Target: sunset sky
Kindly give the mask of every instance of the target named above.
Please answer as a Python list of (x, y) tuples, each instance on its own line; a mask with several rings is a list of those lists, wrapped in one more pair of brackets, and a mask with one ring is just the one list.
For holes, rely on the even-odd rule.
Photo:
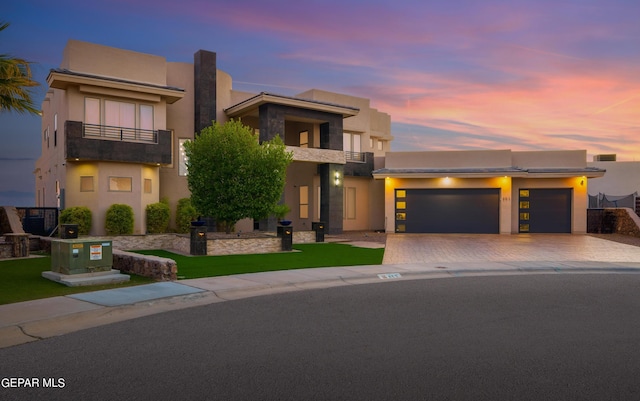
[[(235, 89), (291, 95), (314, 88), (371, 98), (371, 106), (392, 115), (393, 150), (508, 149), (517, 150), (586, 149), (589, 156), (604, 153), (616, 153), (619, 161), (640, 160), (640, 2), (636, 0), (433, 0), (323, 0), (311, 1), (253, 0), (217, 1), (195, 0), (112, 1), (60, 0), (55, 2), (38, 0), (5, 2), (0, 20), (12, 24), (0, 34), (0, 53), (31, 60), (36, 78), (42, 85), (35, 94), (39, 106), (46, 90), (47, 71), (59, 66), (67, 39), (74, 39), (163, 56), (169, 61), (193, 62), (193, 54), (200, 49), (218, 52), (218, 68), (232, 75)], [(35, 205), (33, 166), (40, 153), (41, 126), (37, 117), (1, 112), (0, 117), (0, 204)]]

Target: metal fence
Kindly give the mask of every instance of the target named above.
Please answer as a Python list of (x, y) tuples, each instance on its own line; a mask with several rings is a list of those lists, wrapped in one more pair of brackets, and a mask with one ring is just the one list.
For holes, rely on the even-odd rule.
[(58, 209), (49, 207), (16, 207), (16, 208), (21, 219), (24, 231), (33, 235), (48, 236), (54, 232), (58, 224)]

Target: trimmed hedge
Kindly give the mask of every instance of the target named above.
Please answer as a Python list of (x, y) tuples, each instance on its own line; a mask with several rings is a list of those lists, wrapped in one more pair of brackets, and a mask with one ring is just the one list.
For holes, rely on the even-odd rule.
[(76, 206), (63, 209), (60, 214), (59, 218), (60, 224), (78, 224), (78, 234), (83, 235), (88, 235), (90, 231), (92, 224), (92, 215), (91, 211), (88, 207), (82, 206)]
[(106, 212), (106, 219), (105, 230), (107, 235), (115, 235), (132, 234), (134, 227), (134, 215), (133, 210), (129, 205), (123, 204), (112, 204)]
[(146, 206), (146, 228), (148, 234), (152, 234), (165, 233), (169, 225), (170, 215), (170, 208), (168, 204), (164, 202), (158, 202)]
[(190, 229), (191, 222), (197, 219), (198, 214), (195, 208), (191, 203), (191, 198), (183, 198), (178, 201), (177, 205), (176, 214), (176, 231), (180, 233), (188, 233)]

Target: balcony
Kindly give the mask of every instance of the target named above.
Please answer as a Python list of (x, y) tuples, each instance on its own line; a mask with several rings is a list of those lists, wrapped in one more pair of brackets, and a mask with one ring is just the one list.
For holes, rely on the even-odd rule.
[(171, 132), (164, 130), (153, 131), (130, 128), (114, 127), (85, 124), (75, 121), (65, 121), (65, 158), (70, 159), (97, 161), (109, 161), (148, 164), (170, 164), (172, 161)]
[(99, 125), (87, 124), (83, 124), (83, 137), (88, 138), (114, 140), (136, 142), (157, 143), (157, 135), (158, 131), (141, 129)]
[(367, 162), (365, 157), (366, 153), (362, 152), (345, 151), (345, 157), (347, 162), (354, 162), (363, 163)]

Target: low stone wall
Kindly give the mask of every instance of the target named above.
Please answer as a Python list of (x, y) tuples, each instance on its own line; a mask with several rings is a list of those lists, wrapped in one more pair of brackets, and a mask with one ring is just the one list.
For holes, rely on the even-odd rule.
[(150, 255), (144, 255), (113, 249), (113, 268), (119, 270), (123, 273), (129, 273), (152, 278), (157, 281), (172, 281), (177, 280), (177, 273), (178, 271), (177, 264), (174, 260)]
[(588, 209), (587, 217), (588, 233), (614, 233), (636, 237), (640, 237), (640, 217), (630, 208), (606, 208), (602, 209)]
[(281, 238), (275, 237), (268, 237), (264, 238), (250, 238), (228, 239), (208, 239), (207, 244), (207, 255), (222, 255), (245, 254), (271, 253), (281, 251), (282, 246), (282, 242)]

